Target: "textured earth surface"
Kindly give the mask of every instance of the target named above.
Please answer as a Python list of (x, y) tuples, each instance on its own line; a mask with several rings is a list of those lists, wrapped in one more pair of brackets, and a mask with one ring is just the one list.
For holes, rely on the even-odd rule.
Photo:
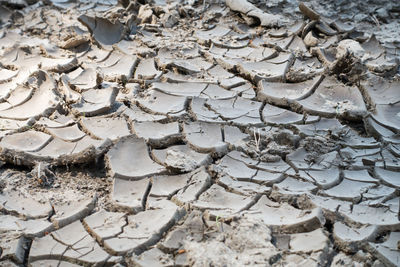
[(375, 266), (400, 266), (400, 108), (399, 51), (400, 5), (394, 1), (328, 1), (300, 3), (296, 1), (194, 0), (115, 1), (59, 0), (47, 1), (16, 0), (0, 2), (0, 266)]

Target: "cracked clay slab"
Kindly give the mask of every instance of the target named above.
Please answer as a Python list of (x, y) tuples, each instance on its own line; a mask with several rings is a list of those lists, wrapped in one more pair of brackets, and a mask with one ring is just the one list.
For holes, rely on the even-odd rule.
[(214, 184), (206, 191), (199, 196), (198, 200), (193, 203), (193, 207), (194, 206), (202, 210), (208, 210), (211, 216), (215, 216), (226, 217), (228, 218), (236, 215), (251, 204), (253, 200), (251, 197), (240, 195), (226, 191), (224, 188), (216, 184)]
[(156, 243), (168, 229), (172, 227), (185, 213), (180, 208), (176, 207), (175, 208), (152, 210), (147, 210), (134, 215), (128, 216), (127, 220), (128, 224), (124, 227), (122, 232), (116, 236), (105, 240), (104, 244), (107, 249), (118, 255), (123, 254), (129, 251), (138, 252), (142, 251), (146, 248)]
[(26, 102), (22, 104), (12, 108), (6, 110), (0, 111), (0, 118), (4, 118), (21, 120), (28, 119), (41, 115), (47, 115), (53, 112), (59, 104), (59, 98), (55, 91), (56, 87), (55, 81), (46, 72), (42, 71), (37, 71), (38, 85), (37, 83), (38, 88), (31, 98)]
[(145, 98), (137, 100), (140, 107), (149, 112), (153, 114), (158, 114), (171, 115), (178, 114), (185, 110), (186, 101), (186, 97), (169, 95), (162, 92), (156, 90), (152, 90)]
[(163, 149), (152, 149), (152, 156), (155, 161), (165, 166), (174, 170), (180, 170), (184, 172), (193, 170), (201, 166), (206, 165), (212, 161), (210, 154), (199, 153), (190, 148), (188, 145), (176, 145)]
[(144, 205), (146, 200), (146, 193), (147, 195), (151, 185), (149, 179), (133, 180), (129, 180), (117, 178), (114, 178), (111, 198), (115, 205), (132, 212), (136, 213), (144, 209)]
[(6, 211), (7, 213), (16, 214), (22, 218), (29, 219), (34, 219), (48, 217), (52, 211), (52, 208), (49, 202), (45, 203), (41, 203), (31, 198), (18, 193), (19, 192), (12, 191), (8, 192), (6, 191), (0, 194), (0, 210)]
[(77, 221), (63, 228), (41, 238), (34, 239), (30, 252), (28, 261), (33, 262), (39, 260), (51, 259), (53, 258), (76, 261), (81, 264), (103, 264), (109, 261), (113, 257), (103, 250), (84, 228), (80, 221)]
[(115, 101), (118, 92), (118, 88), (111, 86), (105, 88), (99, 89), (90, 89), (82, 93), (82, 97), (80, 102), (75, 104), (71, 105), (73, 112), (82, 116), (94, 116), (99, 115), (106, 112), (110, 110)]
[(184, 131), (185, 138), (191, 147), (195, 150), (201, 153), (213, 152), (218, 153), (222, 153), (227, 150), (228, 145), (222, 140), (222, 131), (219, 125), (209, 123), (193, 122), (194, 123), (184, 124)]
[(50, 142), (52, 138), (51, 136), (45, 133), (32, 130), (28, 131), (5, 136), (0, 142), (0, 146), (4, 149), (11, 149), (21, 151), (38, 151)]
[(95, 137), (101, 139), (105, 139), (109, 138), (111, 140), (116, 140), (124, 136), (130, 135), (130, 131), (127, 123), (124, 118), (112, 117), (108, 118), (102, 117), (95, 117), (87, 118), (85, 117), (81, 119), (82, 126), (85, 130)]
[(325, 219), (322, 214), (322, 210), (318, 208), (306, 211), (300, 210), (293, 207), (286, 203), (279, 204), (270, 200), (265, 196), (262, 196), (258, 202), (248, 210), (243, 211), (244, 216), (251, 218), (254, 217), (262, 220), (267, 225), (278, 231), (291, 232), (301, 232), (314, 230), (325, 224)]
[(164, 167), (155, 162), (150, 158), (147, 146), (144, 139), (133, 136), (128, 136), (120, 139), (110, 150), (106, 155), (106, 161), (112, 176), (116, 178), (127, 179), (139, 179), (156, 174), (160, 174), (166, 171)]
[(257, 94), (257, 99), (261, 101), (267, 100), (271, 103), (278, 105), (289, 106), (294, 100), (298, 100), (303, 99), (311, 94), (321, 81), (323, 77), (317, 77), (312, 80), (308, 80), (304, 82), (296, 83), (278, 83), (270, 82), (263, 80), (258, 83), (259, 90)]
[(339, 116), (351, 119), (358, 119), (366, 113), (366, 107), (362, 96), (357, 87), (352, 87), (346, 86), (340, 83), (333, 78), (327, 77), (320, 84), (312, 95), (302, 100), (296, 101), (297, 104), (303, 108), (303, 110), (313, 115), (318, 115), (326, 117), (330, 117)]

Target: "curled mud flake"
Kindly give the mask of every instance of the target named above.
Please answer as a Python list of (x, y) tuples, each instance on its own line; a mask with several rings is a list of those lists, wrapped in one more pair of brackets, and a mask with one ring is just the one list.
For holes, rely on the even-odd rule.
[(206, 89), (201, 93), (200, 97), (214, 99), (230, 99), (235, 97), (236, 96), (237, 96), (236, 92), (232, 90), (226, 90), (221, 87), (217, 85), (209, 84)]
[(222, 37), (226, 35), (231, 31), (229, 28), (219, 25), (210, 30), (202, 31), (200, 30), (196, 31), (195, 36), (199, 39), (200, 43), (204, 43), (217, 38), (220, 37)]
[(296, 36), (295, 36), (288, 48), (291, 51), (297, 56), (303, 56), (301, 55), (307, 56), (305, 55), (310, 55), (308, 51), (307, 46), (311, 46), (304, 41), (300, 37)]
[(64, 94), (64, 99), (68, 104), (73, 103), (77, 103), (80, 99), (81, 97), (79, 93), (73, 90), (69, 84), (69, 80), (67, 76), (64, 74), (62, 74), (60, 80), (61, 78), (61, 84), (60, 89), (59, 89), (62, 94)]
[(380, 56), (379, 58), (369, 61), (366, 64), (367, 68), (372, 72), (382, 75), (395, 72), (398, 68), (399, 64), (395, 60), (388, 58), (385, 56)]
[(370, 57), (374, 59), (375, 59), (382, 55), (385, 51), (385, 49), (384, 48), (376, 38), (377, 37), (373, 34), (367, 41), (361, 44), (361, 45), (368, 55)]
[(341, 133), (343, 130), (345, 126), (341, 124), (338, 120), (334, 119), (321, 118), (321, 119), (313, 123), (308, 124), (304, 125), (296, 125), (295, 127), (299, 130), (299, 134), (302, 136), (325, 135), (327, 135), (330, 133)]
[[(346, 209), (341, 210), (341, 214), (347, 217), (350, 222), (366, 225), (370, 224), (371, 225), (376, 225), (385, 228), (391, 228), (393, 229), (398, 227), (400, 223), (399, 222), (397, 214), (391, 209), (384, 205), (379, 205), (376, 207), (369, 206), (365, 203), (356, 204), (352, 205), (352, 208), (348, 210)], [(394, 204), (396, 205), (398, 204), (398, 199), (395, 199), (397, 203)]]
[(370, 174), (366, 171), (368, 170), (345, 170), (343, 173), (344, 178), (355, 181), (357, 181), (369, 183), (378, 183), (378, 180), (370, 176)]
[(311, 32), (308, 32), (304, 38), (304, 44), (308, 47), (314, 47), (318, 45), (319, 43), (319, 41), (315, 34), (314, 35), (313, 31), (309, 31)]
[(325, 170), (338, 165), (337, 162), (339, 159), (339, 155), (337, 151), (333, 151), (328, 153), (322, 153), (315, 151), (308, 151), (303, 147), (298, 148), (298, 149), (287, 155), (286, 160), (296, 171), (301, 170)]
[(74, 58), (55, 58), (57, 59), (49, 58), (42, 58), (40, 65), (41, 69), (45, 70), (46, 71), (50, 71), (54, 72), (61, 73), (67, 72), (72, 70), (78, 66), (78, 62), (77, 58), (73, 57)]
[(44, 236), (46, 232), (50, 232), (54, 230), (54, 225), (45, 218), (41, 219), (30, 219), (26, 220), (21, 218), (10, 215), (2, 215), (1, 218), (3, 223), (1, 229), (4, 233), (7, 232), (11, 234), (4, 234), (5, 241), (9, 238), (15, 238), (15, 236), (21, 234), (27, 238), (31, 238)]
[(350, 33), (354, 31), (355, 27), (355, 26), (351, 24), (345, 23), (339, 20), (335, 20), (329, 25), (331, 26), (335, 29), (340, 33)]
[(332, 36), (337, 34), (337, 31), (336, 31), (329, 26), (328, 24), (323, 21), (319, 21), (315, 26), (315, 28), (323, 34), (324, 34), (328, 36)]
[(300, 11), (307, 17), (312, 20), (318, 21), (320, 19), (320, 15), (315, 11), (311, 8), (306, 5), (302, 2), (300, 2), (299, 7)]
[(371, 137), (368, 137), (360, 136), (354, 131), (350, 129), (343, 135), (342, 135), (340, 139), (344, 141), (341, 143), (345, 146), (348, 146), (352, 148), (375, 148), (380, 146), (379, 142), (377, 142), (375, 138)]
[(88, 43), (90, 41), (89, 36), (88, 34), (84, 35), (79, 35), (71, 37), (59, 43), (58, 46), (64, 49), (70, 49), (75, 48)]
[[(93, 139), (87, 136), (86, 136), (76, 142), (68, 142), (58, 138), (52, 139), (49, 144), (38, 151), (22, 153), (15, 153), (13, 157), (20, 160), (22, 164), (30, 166), (39, 161), (51, 163), (55, 165), (64, 165), (68, 163), (80, 163), (92, 160), (105, 152), (103, 151), (111, 145), (109, 140), (102, 141)], [(12, 157), (11, 155), (6, 157)]]
[(259, 170), (256, 175), (252, 177), (251, 181), (255, 183), (262, 184), (267, 186), (271, 186), (276, 183), (278, 183), (285, 179), (285, 175), (281, 173), (276, 173), (260, 170)]
[(233, 77), (231, 78), (223, 79), (219, 79), (220, 86), (226, 89), (233, 89), (233, 91), (238, 92), (240, 91), (235, 88), (240, 87), (246, 84), (247, 83), (243, 78), (239, 77)]
[(113, 23), (106, 18), (96, 17), (92, 17), (85, 15), (81, 15), (78, 19), (91, 33), (93, 37), (99, 44), (103, 46), (108, 47), (118, 42), (124, 37), (125, 31), (124, 25), (117, 21), (117, 22)]
[(179, 71), (177, 72), (192, 74), (201, 73), (202, 71), (206, 71), (213, 66), (212, 65), (212, 64), (206, 61), (199, 57), (195, 57), (197, 58), (179, 59), (173, 59), (169, 60), (163, 64), (163, 63), (159, 61), (159, 65), (164, 68), (173, 69), (175, 69)]
[(225, 2), (227, 3), (226, 4), (231, 10), (240, 12), (241, 13), (245, 16), (252, 17), (256, 18), (258, 23), (262, 26), (272, 27), (276, 26), (280, 26), (286, 22), (284, 17), (283, 17), (279, 15), (274, 15), (263, 11), (255, 6), (249, 2), (245, 0), (229, 0)]

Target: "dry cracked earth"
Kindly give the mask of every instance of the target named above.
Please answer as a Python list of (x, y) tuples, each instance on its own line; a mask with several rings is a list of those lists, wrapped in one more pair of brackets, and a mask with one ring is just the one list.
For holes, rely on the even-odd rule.
[(399, 52), (400, 4), (395, 1), (308, 1), (302, 4), (296, 1), (196, 0), (107, 1), (102, 0), (1, 1), (0, 12), (0, 266), (367, 266), (400, 266), (400, 105)]

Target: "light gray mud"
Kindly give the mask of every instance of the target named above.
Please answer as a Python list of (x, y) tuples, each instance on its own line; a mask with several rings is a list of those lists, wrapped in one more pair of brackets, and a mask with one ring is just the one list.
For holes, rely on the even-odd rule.
[(101, 1), (40, 1), (0, 1), (0, 266), (375, 266), (400, 266), (400, 106), (399, 53), (400, 5), (394, 1), (258, 1), (235, 0), (177, 1)]

